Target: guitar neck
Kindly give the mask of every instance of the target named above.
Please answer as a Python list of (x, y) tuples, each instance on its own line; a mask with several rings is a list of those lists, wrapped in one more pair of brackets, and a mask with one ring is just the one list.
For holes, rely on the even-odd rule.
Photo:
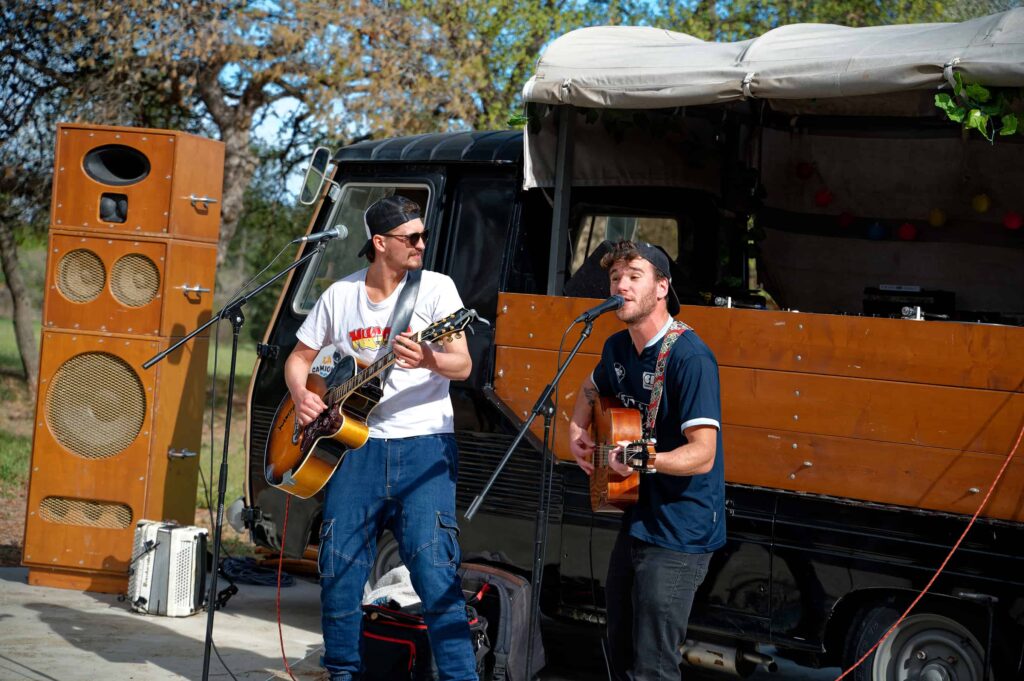
[[(382, 356), (347, 380), (327, 392), (325, 402), (332, 406), (368, 381), (377, 376), (397, 361), (394, 351), (390, 351)], [(423, 334), (419, 333), (411, 337), (414, 342), (420, 342)]]

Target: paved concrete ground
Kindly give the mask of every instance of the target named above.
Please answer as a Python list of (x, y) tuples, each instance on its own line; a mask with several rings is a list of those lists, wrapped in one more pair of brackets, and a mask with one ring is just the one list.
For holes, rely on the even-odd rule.
[[(26, 584), (27, 569), (0, 567), (0, 680), (82, 681), (100, 679), (201, 679), (207, 617), (205, 613), (179, 618), (142, 615), (131, 611), (126, 602), (118, 601), (117, 596), (32, 586)], [(285, 679), (277, 628), (274, 587), (239, 586), (239, 591), (214, 618), (214, 644), (237, 679)], [(290, 662), (312, 657), (300, 679), (317, 679), (317, 662), (320, 646), (318, 584), (298, 579), (295, 586), (281, 589), (282, 617), (285, 646)], [(231, 678), (214, 655), (210, 667), (210, 679)]]
[[(26, 585), (26, 568), (0, 568), (0, 681), (92, 681), (98, 679), (138, 680), (201, 679), (207, 614), (203, 613), (181, 619), (137, 614), (115, 596)], [(288, 679), (281, 657), (275, 606), (275, 588), (243, 585), (224, 610), (217, 611), (214, 620), (214, 643), (234, 678), (249, 680)], [(319, 619), (319, 586), (312, 580), (297, 578), (295, 585), (280, 591), (284, 642), (292, 672), (299, 681), (319, 681), (324, 678), (318, 663), (321, 643)], [(597, 637), (559, 628), (545, 630), (545, 645), (550, 663), (542, 675), (543, 681), (602, 681), (606, 678)], [(838, 670), (807, 670), (781, 659), (779, 673), (758, 672), (750, 680), (823, 681), (834, 679)], [(215, 656), (211, 657), (210, 678), (220, 680), (232, 678)], [(692, 674), (685, 679), (727, 679), (716, 674)]]

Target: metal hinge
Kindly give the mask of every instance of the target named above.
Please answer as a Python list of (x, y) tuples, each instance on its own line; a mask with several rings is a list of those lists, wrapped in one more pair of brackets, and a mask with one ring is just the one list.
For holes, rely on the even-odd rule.
[(258, 343), (256, 347), (258, 357), (262, 359), (269, 359), (273, 360), (278, 358), (280, 350), (279, 346), (271, 344)]

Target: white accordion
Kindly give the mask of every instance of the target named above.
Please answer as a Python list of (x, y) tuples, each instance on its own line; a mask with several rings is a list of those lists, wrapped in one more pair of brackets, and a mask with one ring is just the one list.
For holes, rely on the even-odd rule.
[(133, 609), (141, 613), (176, 617), (192, 615), (203, 607), (206, 588), (206, 551), (208, 531), (204, 528), (146, 520), (140, 520), (136, 525), (128, 590), (128, 599)]

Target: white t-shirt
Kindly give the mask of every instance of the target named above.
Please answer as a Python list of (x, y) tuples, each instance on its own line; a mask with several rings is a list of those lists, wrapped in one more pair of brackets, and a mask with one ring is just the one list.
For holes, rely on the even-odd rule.
[[(407, 279), (407, 275), (388, 299), (374, 304), (368, 298), (365, 287), (366, 268), (333, 283), (320, 297), (296, 334), (298, 340), (312, 348), (323, 348), (330, 345), (339, 353), (351, 356), (367, 364), (373, 362), (390, 336), (388, 325), (395, 305)], [(369, 417), (370, 436), (377, 438), (394, 438), (453, 432), (453, 412), (449, 394), (450, 380), (425, 368), (405, 369), (395, 364), (385, 385), (382, 400)], [(423, 270), (417, 298), (409, 326), (416, 333), (462, 307), (462, 302), (453, 281), (447, 275)]]

